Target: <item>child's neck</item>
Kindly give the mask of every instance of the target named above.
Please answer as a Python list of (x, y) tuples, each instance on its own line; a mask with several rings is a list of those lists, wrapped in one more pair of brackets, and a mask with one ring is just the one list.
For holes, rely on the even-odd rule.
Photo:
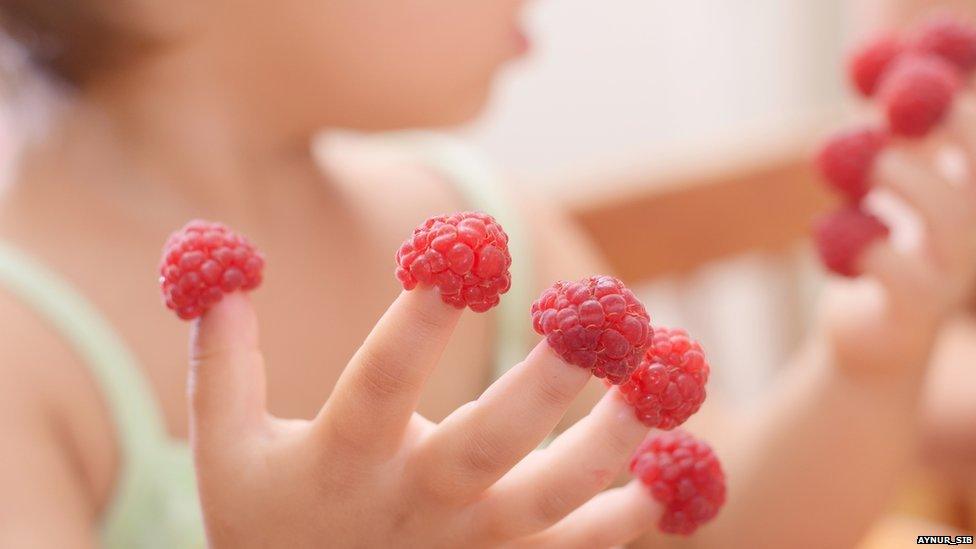
[(65, 112), (57, 132), (81, 158), (100, 158), (117, 169), (122, 177), (104, 179), (107, 185), (118, 179), (122, 185), (142, 185), (140, 192), (158, 195), (171, 202), (184, 202), (187, 208), (245, 222), (262, 216), (261, 210), (293, 194), (299, 195), (293, 202), (301, 203), (311, 184), (322, 186), (310, 148), (311, 133), (283, 127), (250, 106), (247, 92), (233, 88), (233, 83), (186, 63), (159, 64), (136, 68), (96, 82), (86, 88)]

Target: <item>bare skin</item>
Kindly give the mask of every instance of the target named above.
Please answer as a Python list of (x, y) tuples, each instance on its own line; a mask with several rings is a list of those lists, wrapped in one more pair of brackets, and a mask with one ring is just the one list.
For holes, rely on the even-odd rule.
[[(263, 322), (262, 344), (269, 362), (269, 409), (279, 417), (312, 418), (365, 335), (398, 292), (390, 254), (419, 221), (435, 212), (456, 211), (465, 207), (451, 185), (411, 158), (368, 142), (349, 142), (330, 147), (324, 171), (306, 159), (286, 165), (280, 175), (270, 176), (275, 192), (266, 191), (255, 181), (253, 202), (263, 204), (259, 210), (230, 209), (216, 201), (209, 207), (165, 208), (143, 206), (146, 196), (164, 197), (179, 205), (182, 189), (149, 183), (133, 190), (132, 175), (112, 177), (117, 165), (131, 166), (129, 159), (113, 157), (117, 144), (113, 135), (99, 136), (104, 142), (92, 141), (91, 123), (84, 124), (85, 140), (70, 137), (71, 125), (65, 128), (67, 147), (33, 151), (24, 166), (24, 180), (4, 199), (1, 228), (4, 238), (28, 251), (67, 278), (102, 311), (133, 349), (155, 391), (172, 437), (187, 437), (186, 371), (176, 365), (186, 361), (187, 324), (175, 322), (159, 302), (154, 272), (160, 244), (168, 232), (192, 217), (220, 218), (248, 235), (270, 254), (272, 266), (266, 283), (254, 298)], [(29, 375), (4, 376), (5, 390), (31, 400), (30, 407), (64, 425), (47, 439), (54, 462), (59, 455), (72, 482), (52, 481), (51, 491), (30, 491), (40, 498), (82, 502), (82, 515), (89, 523), (106, 507), (119, 465), (112, 424), (95, 384), (67, 347), (13, 297), (3, 293), (4, 365), (23, 372), (21, 356), (35, 356)], [(438, 421), (459, 405), (475, 398), (489, 381), (494, 315), (465, 315), (441, 362), (467, 366), (437, 368), (421, 398), (420, 411)], [(593, 257), (571, 227), (549, 224), (544, 228), (531, 227), (533, 241), (562, 241), (562, 249), (577, 249), (576, 258)], [(588, 272), (586, 258), (573, 265), (540, 256), (539, 281), (560, 276), (578, 277)], [(109, 279), (105, 263), (92, 260), (112, 249)], [(72, 176), (89, 170), (99, 175), (88, 180)], [(37, 510), (62, 511), (62, 505), (46, 507), (39, 502)], [(49, 533), (72, 538), (70, 529)], [(68, 488), (80, 490), (76, 497), (65, 497)], [(119, 202), (119, 189), (132, 195)], [(362, 288), (362, 293), (340, 291), (352, 287)], [(36, 543), (37, 529), (26, 531)], [(34, 452), (19, 454), (33, 462)], [(19, 400), (7, 402), (20, 410)]]

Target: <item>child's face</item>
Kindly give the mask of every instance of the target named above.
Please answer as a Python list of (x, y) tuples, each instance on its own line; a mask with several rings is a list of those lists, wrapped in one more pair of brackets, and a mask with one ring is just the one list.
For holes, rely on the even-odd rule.
[(526, 0), (275, 0), (215, 0), (207, 9), (207, 26), (196, 30), (206, 35), (205, 43), (222, 62), (244, 69), (253, 86), (248, 93), (263, 104), (280, 110), (280, 116), (298, 117), (310, 126), (326, 123), (363, 129), (375, 129), (452, 124), (468, 120), (483, 107), (498, 69), (527, 50), (527, 40), (519, 24), (520, 9)]

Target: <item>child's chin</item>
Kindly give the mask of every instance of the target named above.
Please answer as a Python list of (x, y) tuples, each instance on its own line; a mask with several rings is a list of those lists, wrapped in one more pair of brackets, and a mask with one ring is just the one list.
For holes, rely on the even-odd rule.
[(475, 120), (485, 111), (491, 97), (492, 85), (488, 84), (450, 93), (432, 94), (424, 96), (412, 101), (408, 99), (399, 104), (378, 104), (348, 112), (348, 116), (322, 122), (326, 126), (335, 126), (360, 131), (379, 132), (418, 129), (444, 129), (463, 125)]
[(479, 87), (463, 97), (455, 97), (451, 104), (446, 104), (439, 116), (439, 120), (433, 126), (456, 126), (469, 123), (480, 117), (485, 111), (492, 97), (493, 85), (489, 82)]
[(491, 97), (490, 90), (486, 88), (483, 92), (462, 98), (455, 97), (433, 104), (429, 104), (424, 108), (416, 109), (391, 124), (393, 130), (402, 129), (421, 128), (440, 129), (465, 125), (476, 120), (484, 113)]

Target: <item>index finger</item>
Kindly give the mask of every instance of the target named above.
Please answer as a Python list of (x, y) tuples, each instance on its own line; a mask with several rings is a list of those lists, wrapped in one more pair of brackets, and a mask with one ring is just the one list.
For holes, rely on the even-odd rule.
[(327, 436), (338, 437), (344, 444), (353, 444), (358, 452), (395, 450), (415, 410), (424, 384), (440, 358), (463, 312), (443, 302), (436, 290), (403, 291), (375, 326), (341, 375), (332, 394), (315, 421)]

